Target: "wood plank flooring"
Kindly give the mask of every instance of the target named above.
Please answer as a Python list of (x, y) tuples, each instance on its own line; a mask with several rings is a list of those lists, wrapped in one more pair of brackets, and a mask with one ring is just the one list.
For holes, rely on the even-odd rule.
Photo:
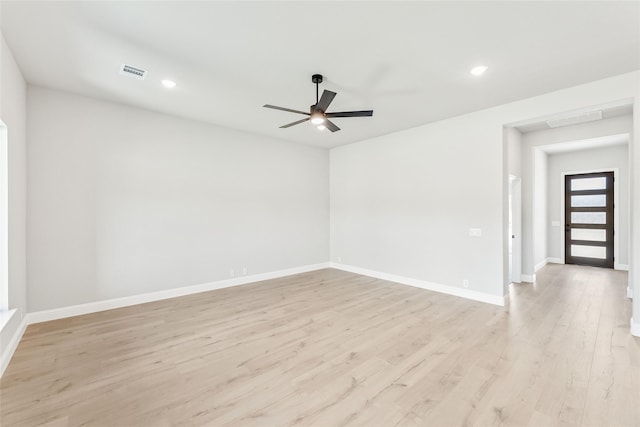
[(640, 426), (640, 340), (629, 335), (630, 301), (624, 298), (628, 276), (623, 272), (588, 267), (549, 265), (539, 272), (537, 284), (512, 284), (508, 309), (445, 295), (332, 269), (29, 326), (0, 384), (0, 425), (7, 426), (470, 426), (552, 426), (557, 425)]

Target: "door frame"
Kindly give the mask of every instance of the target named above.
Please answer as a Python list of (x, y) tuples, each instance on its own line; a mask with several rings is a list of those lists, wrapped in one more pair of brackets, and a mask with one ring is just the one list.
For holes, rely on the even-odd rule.
[[(614, 176), (614, 216), (613, 220), (614, 240), (613, 244), (614, 252), (614, 269), (619, 270), (619, 224), (619, 178), (619, 168), (598, 168), (600, 169), (595, 169), (576, 171), (563, 171), (560, 178), (561, 188), (560, 195), (561, 199), (560, 208), (561, 209), (560, 216), (564, 224), (565, 212), (565, 180), (567, 175), (573, 175), (593, 173), (613, 172)], [(562, 227), (560, 234), (560, 259), (562, 264), (565, 264), (565, 236), (564, 227)]]
[(8, 184), (9, 178), (8, 171), (9, 167), (8, 152), (8, 129), (5, 123), (0, 118), (0, 311), (5, 311), (9, 309), (9, 279), (8, 270), (9, 266), (8, 261), (9, 254), (8, 201)]
[[(512, 242), (512, 258), (510, 268), (512, 283), (522, 283), (522, 203), (521, 188), (522, 182), (521, 178), (514, 175), (509, 175), (509, 194), (511, 195), (512, 221), (512, 232), (515, 237)], [(511, 239), (511, 235), (507, 238)]]

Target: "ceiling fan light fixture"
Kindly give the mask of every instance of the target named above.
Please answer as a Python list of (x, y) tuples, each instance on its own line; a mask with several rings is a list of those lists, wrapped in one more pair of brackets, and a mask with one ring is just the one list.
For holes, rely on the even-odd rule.
[(315, 125), (320, 125), (324, 123), (325, 121), (325, 119), (322, 113), (316, 112), (311, 115), (311, 123)]
[(327, 127), (322, 124), (321, 124), (317, 126), (317, 129), (321, 131), (325, 130), (326, 128)]

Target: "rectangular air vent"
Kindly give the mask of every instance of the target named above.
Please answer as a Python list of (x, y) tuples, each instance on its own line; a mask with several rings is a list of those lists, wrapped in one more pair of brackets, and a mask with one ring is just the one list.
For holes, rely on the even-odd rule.
[(546, 122), (550, 128), (554, 128), (572, 125), (594, 121), (602, 119), (602, 111), (598, 110), (585, 113), (548, 120)]
[(122, 64), (120, 72), (122, 74), (129, 75), (140, 79), (144, 79), (146, 76), (147, 71), (142, 69), (131, 66), (126, 64)]

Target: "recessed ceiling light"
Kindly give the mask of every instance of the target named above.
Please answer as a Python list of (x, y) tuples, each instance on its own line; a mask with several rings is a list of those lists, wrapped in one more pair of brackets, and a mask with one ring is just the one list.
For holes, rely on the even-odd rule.
[(177, 83), (171, 80), (165, 79), (166, 80), (162, 80), (162, 82), (161, 82), (163, 86), (170, 89), (175, 87)]
[(480, 65), (475, 67), (470, 70), (470, 73), (475, 76), (479, 76), (485, 73), (485, 72), (488, 68), (489, 67), (482, 65)]

